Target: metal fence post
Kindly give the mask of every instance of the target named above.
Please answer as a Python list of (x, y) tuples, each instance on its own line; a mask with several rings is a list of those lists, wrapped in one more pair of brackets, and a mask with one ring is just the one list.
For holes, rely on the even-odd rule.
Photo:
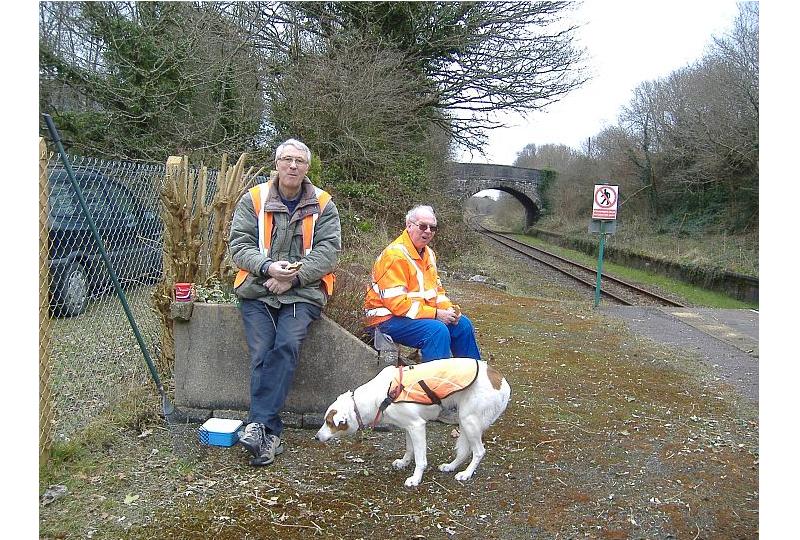
[(50, 346), (50, 323), (48, 285), (49, 274), (48, 267), (48, 193), (47, 150), (44, 138), (39, 137), (39, 144), (39, 304), (39, 319), (40, 323), (39, 338), (39, 423), (40, 427), (39, 444), (39, 462), (40, 466), (46, 463), (49, 459), (53, 441), (53, 420), (54, 412), (52, 403), (53, 394), (50, 382), (51, 365)]

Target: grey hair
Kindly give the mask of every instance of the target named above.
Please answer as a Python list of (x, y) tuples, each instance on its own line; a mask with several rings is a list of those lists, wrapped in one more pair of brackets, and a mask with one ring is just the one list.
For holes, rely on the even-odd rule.
[(276, 161), (281, 158), (286, 147), (288, 146), (292, 146), (306, 154), (306, 159), (310, 164), (311, 158), (311, 152), (307, 145), (298, 140), (294, 139), (288, 139), (277, 147), (275, 154), (275, 159)]
[(406, 225), (413, 222), (414, 219), (419, 211), (425, 211), (436, 217), (435, 213), (432, 207), (427, 205), (418, 205), (409, 210), (406, 216)]

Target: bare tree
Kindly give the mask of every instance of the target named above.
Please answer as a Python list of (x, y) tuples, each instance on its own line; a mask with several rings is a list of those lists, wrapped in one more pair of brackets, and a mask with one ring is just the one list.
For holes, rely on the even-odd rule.
[(298, 133), (330, 164), (335, 164), (351, 177), (358, 177), (357, 170), (366, 166), (372, 169), (384, 170), (388, 164), (415, 150), (426, 136), (429, 126), (419, 112), (424, 103), (419, 91), (424, 84), (420, 77), (405, 70), (403, 55), (389, 47), (361, 38), (349, 38), (338, 41), (322, 54), (306, 57), (287, 68), (285, 74), (269, 89), (274, 121), (279, 122), (279, 130), (284, 133)]
[(714, 46), (711, 53), (729, 67), (728, 73), (733, 75), (733, 86), (752, 106), (757, 115), (759, 107), (759, 2), (750, 1), (739, 3), (739, 13), (734, 23), (733, 28), (726, 36), (714, 38)]
[(278, 78), (303, 56), (320, 54), (345, 35), (370, 37), (404, 54), (402, 71), (423, 77), (428, 83), (421, 91), (422, 105), (416, 112), (447, 132), (458, 145), (480, 153), (488, 130), (503, 126), (494, 113), (512, 111), (524, 114), (544, 107), (560, 99), (586, 81), (582, 65), (583, 51), (576, 48), (574, 42), (575, 26), (563, 23), (563, 16), (574, 6), (568, 2), (305, 2), (301, 3), (246, 3), (230, 6), (226, 11), (247, 29), (257, 47), (271, 52), (270, 72)]
[(535, 144), (529, 144), (520, 151), (517, 156), (514, 163), (515, 166), (549, 170), (560, 172), (568, 171), (572, 164), (579, 156), (577, 151), (564, 144), (546, 144), (537, 147)]

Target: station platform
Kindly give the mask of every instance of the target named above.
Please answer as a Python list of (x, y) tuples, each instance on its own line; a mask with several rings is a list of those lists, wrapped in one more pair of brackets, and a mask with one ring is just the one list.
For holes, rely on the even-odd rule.
[(660, 308), (665, 312), (670, 314), (685, 323), (707, 334), (723, 341), (754, 357), (758, 358), (758, 329), (759, 315), (758, 311), (747, 309), (682, 308)]
[(759, 314), (756, 310), (742, 309), (689, 308), (646, 307), (632, 306), (601, 306), (597, 309), (602, 313), (621, 319), (633, 333), (695, 354), (713, 370), (715, 377), (729, 384), (744, 397), (757, 402), (759, 387), (759, 355), (758, 326)]

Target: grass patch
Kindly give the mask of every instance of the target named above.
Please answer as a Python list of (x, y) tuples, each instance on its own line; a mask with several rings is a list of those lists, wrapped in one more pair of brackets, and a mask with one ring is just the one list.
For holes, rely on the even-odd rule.
[[(94, 417), (113, 407), (132, 388), (152, 384), (143, 355), (117, 295), (106, 295), (93, 300), (85, 313), (77, 317), (48, 319), (42, 322), (49, 337), (48, 346), (51, 373), (52, 407), (56, 414), (54, 436), (55, 440), (63, 440), (90, 423)], [(153, 287), (141, 286), (126, 292), (128, 303), (151, 356), (156, 362), (160, 351), (158, 336), (158, 322), (149, 304)], [(171, 378), (171, 373), (160, 373), (161, 378), (166, 382)]]
[(94, 467), (93, 458), (90, 456), (92, 449), (110, 447), (121, 431), (140, 433), (149, 427), (161, 423), (160, 410), (160, 399), (153, 395), (152, 389), (130, 382), (118, 396), (113, 405), (91, 419), (86, 426), (55, 442), (51, 451), (51, 458), (47, 464), (40, 469), (40, 484), (53, 483), (60, 476), (70, 471)]
[[(624, 247), (627, 251), (660, 259), (666, 259), (690, 265), (717, 268), (727, 271), (757, 277), (759, 273), (759, 236), (757, 231), (740, 234), (732, 234), (710, 231), (692, 233), (687, 231), (657, 231), (649, 221), (632, 217), (620, 223), (616, 233), (607, 239), (607, 246), (612, 247)], [(574, 222), (549, 216), (536, 225), (545, 230), (575, 237), (586, 237), (586, 221)]]
[[(675, 294), (684, 298), (688, 304), (700, 307), (739, 309), (758, 309), (758, 304), (740, 301), (729, 296), (697, 287), (679, 280), (654, 273), (619, 265), (604, 259), (603, 266), (604, 272), (624, 280), (639, 284), (652, 286)], [(537, 238), (524, 235), (510, 235), (516, 239), (533, 246), (540, 247), (556, 254), (587, 266), (597, 268), (597, 258), (580, 252), (564, 248), (548, 243)]]

